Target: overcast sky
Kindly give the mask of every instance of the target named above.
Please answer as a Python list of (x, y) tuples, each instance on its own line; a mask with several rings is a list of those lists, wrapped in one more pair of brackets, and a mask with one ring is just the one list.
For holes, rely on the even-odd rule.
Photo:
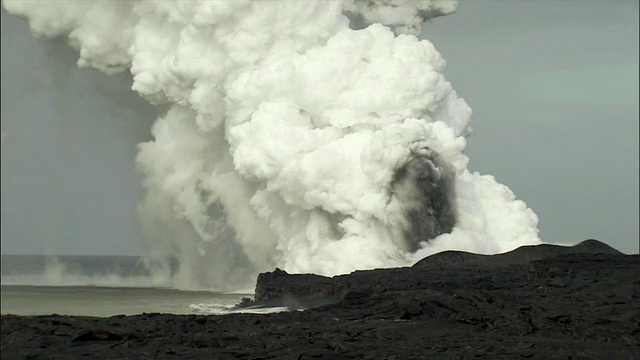
[[(472, 171), (494, 175), (539, 215), (542, 241), (571, 244), (588, 238), (599, 239), (626, 253), (638, 253), (639, 192), (638, 85), (638, 1), (462, 1), (456, 13), (427, 22), (423, 36), (433, 42), (449, 63), (445, 74), (457, 92), (472, 106), (474, 112), (467, 153)], [(130, 80), (127, 75), (107, 76), (91, 69), (77, 69), (75, 52), (61, 44), (32, 39), (25, 21), (7, 15), (3, 8), (1, 21), (2, 53), (2, 170), (1, 249), (3, 254), (142, 254), (144, 245), (135, 215), (136, 203), (141, 199), (140, 178), (135, 169), (136, 144), (149, 138), (149, 129), (157, 111), (129, 90)]]

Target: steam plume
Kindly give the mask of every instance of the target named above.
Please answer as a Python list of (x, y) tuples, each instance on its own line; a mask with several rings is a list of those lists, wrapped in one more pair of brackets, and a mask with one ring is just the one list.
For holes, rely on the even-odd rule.
[(446, 63), (430, 42), (416, 39), (424, 19), (453, 12), (458, 4), (450, 1), (317, 1), (165, 1), (25, 2), (4, 0), (6, 10), (27, 17), (34, 35), (45, 38), (63, 36), (80, 52), (79, 66), (92, 66), (109, 74), (130, 69), (134, 79), (132, 88), (154, 104), (171, 104), (170, 110), (152, 125), (153, 141), (139, 145), (137, 163), (145, 178), (146, 197), (139, 208), (149, 244), (148, 262), (162, 271), (171, 258), (180, 263), (174, 286), (232, 288), (252, 282), (254, 274), (278, 266), (292, 272), (312, 272), (329, 275), (364, 268), (405, 265), (431, 253), (451, 248), (491, 254), (538, 242), (536, 215), (493, 177), (468, 172), (465, 150), (471, 111), (443, 76)]

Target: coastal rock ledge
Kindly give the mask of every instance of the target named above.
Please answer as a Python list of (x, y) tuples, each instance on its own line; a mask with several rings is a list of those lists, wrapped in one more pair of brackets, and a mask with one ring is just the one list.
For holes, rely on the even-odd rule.
[(640, 256), (623, 254), (597, 240), (588, 240), (572, 247), (549, 245), (528, 246), (503, 254), (489, 256), (449, 251), (430, 256), (407, 268), (368, 270), (331, 278), (314, 275), (292, 275), (280, 270), (259, 275), (254, 300), (244, 302), (240, 307), (281, 306), (305, 310), (265, 314), (191, 315), (149, 314), (105, 318), (70, 316), (1, 316), (1, 359), (130, 359), (430, 359), (640, 359)]
[(498, 269), (529, 267), (528, 279), (533, 279), (543, 264), (540, 260), (568, 254), (598, 254), (623, 255), (619, 251), (597, 240), (590, 239), (573, 246), (563, 246), (548, 244), (521, 247), (506, 253), (494, 255), (482, 255), (459, 251), (445, 251), (425, 258), (410, 267), (356, 271), (350, 274), (337, 276), (331, 278), (312, 274), (290, 274), (277, 268), (272, 272), (258, 274), (254, 300), (245, 300), (239, 307), (287, 307), (291, 309), (305, 309), (338, 302), (349, 296), (360, 296), (391, 291), (414, 291), (424, 289), (440, 290), (467, 289), (491, 290), (510, 285), (515, 279), (505, 277), (503, 271), (494, 271)]

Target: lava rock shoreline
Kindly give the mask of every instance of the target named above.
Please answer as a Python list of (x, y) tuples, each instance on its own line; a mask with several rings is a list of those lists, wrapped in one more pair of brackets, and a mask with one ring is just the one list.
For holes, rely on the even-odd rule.
[(550, 245), (526, 246), (504, 254), (487, 256), (455, 251), (448, 251), (425, 258), (412, 267), (361, 271), (331, 278), (314, 275), (292, 275), (280, 270), (259, 275), (254, 301), (245, 301), (240, 307), (281, 306), (311, 309), (269, 314), (188, 315), (148, 314), (104, 318), (77, 316), (1, 316), (0, 348), (2, 359), (67, 359), (83, 357), (97, 359), (181, 359), (190, 358), (223, 359), (462, 359), (472, 358), (487, 359), (533, 358), (538, 359), (640, 359), (640, 255), (625, 255), (599, 241), (588, 240), (572, 247)]

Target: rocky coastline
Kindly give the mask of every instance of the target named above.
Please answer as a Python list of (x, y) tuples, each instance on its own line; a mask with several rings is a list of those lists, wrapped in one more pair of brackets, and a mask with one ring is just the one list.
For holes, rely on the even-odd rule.
[(361, 271), (331, 278), (307, 274), (288, 274), (280, 269), (259, 275), (254, 299), (238, 304), (239, 308), (286, 306), (293, 311), (265, 314), (239, 313), (209, 316), (152, 314), (103, 318), (74, 316), (1, 316), (1, 359), (65, 359), (80, 358), (105, 359), (375, 359), (517, 359), (640, 359), (640, 255), (625, 255), (599, 241), (588, 240), (572, 247), (551, 245), (525, 246), (508, 253), (488, 256), (454, 251), (448, 251), (425, 258), (412, 267)]

